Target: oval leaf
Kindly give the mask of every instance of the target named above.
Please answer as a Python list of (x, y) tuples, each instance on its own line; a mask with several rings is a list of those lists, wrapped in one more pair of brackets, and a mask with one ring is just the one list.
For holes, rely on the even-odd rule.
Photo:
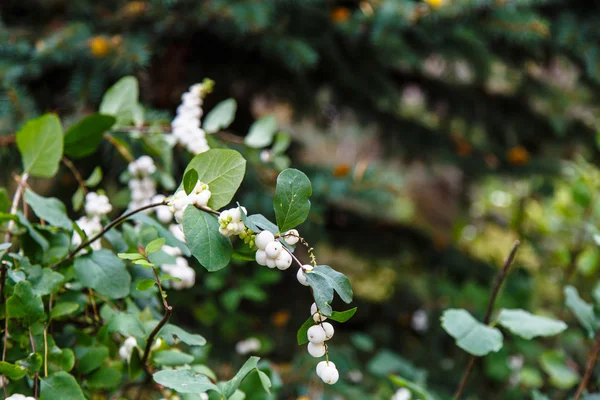
[(40, 400), (54, 400), (58, 399), (81, 400), (85, 400), (85, 398), (80, 387), (74, 377), (66, 372), (60, 371), (41, 380), (41, 385)]
[(592, 305), (584, 301), (579, 295), (577, 289), (572, 286), (568, 286), (564, 288), (564, 293), (566, 301), (566, 305), (574, 314), (579, 322), (586, 330), (590, 338), (595, 337), (597, 323)]
[(311, 182), (305, 174), (295, 169), (287, 169), (280, 173), (277, 179), (276, 191), (274, 199), (274, 208), (276, 219), (280, 232), (284, 232), (293, 228), (305, 221), (309, 213), (311, 205), (309, 198), (312, 193), (312, 189)]
[(205, 132), (210, 134), (226, 128), (234, 121), (237, 106), (237, 102), (231, 98), (221, 102), (214, 107), (204, 118), (202, 126)]
[(562, 321), (540, 316), (534, 315), (526, 311), (519, 309), (512, 310), (502, 309), (498, 317), (498, 323), (509, 330), (513, 333), (526, 339), (531, 339), (538, 336), (553, 336), (565, 330), (568, 326)]
[(219, 233), (219, 224), (216, 216), (198, 209), (193, 206), (188, 206), (184, 212), (183, 225), (184, 232), (187, 244), (192, 254), (200, 263), (205, 268), (209, 271), (217, 271), (227, 266), (231, 258), (233, 252), (232, 245), (229, 239)]
[(196, 170), (194, 169), (188, 169), (183, 178), (183, 187), (184, 189), (186, 194), (189, 195), (195, 187), (198, 182), (198, 174)]
[(263, 148), (270, 145), (277, 130), (277, 119), (273, 116), (265, 116), (256, 121), (252, 124), (246, 137), (245, 136), (244, 142), (248, 147), (257, 148)]
[(102, 249), (76, 258), (74, 263), (74, 267), (77, 279), (84, 287), (93, 289), (99, 293), (112, 299), (117, 299), (122, 298), (128, 295), (130, 290), (131, 278), (124, 263), (115, 255), (110, 251), (106, 249)]
[(69, 128), (65, 135), (64, 142), (64, 152), (68, 157), (75, 158), (82, 158), (94, 153), (103, 139), (103, 134), (115, 124), (116, 120), (112, 115), (104, 115), (96, 113), (87, 116)]
[(470, 313), (463, 309), (449, 309), (444, 312), (441, 318), (442, 324), (442, 328), (451, 336), (456, 339), (456, 345), (471, 354), (478, 356), (483, 356), (491, 352), (497, 352), (502, 348), (503, 342), (503, 337), (501, 333), (497, 328), (493, 328), (481, 323), (474, 318)]
[(99, 113), (114, 116), (120, 125), (126, 125), (132, 122), (139, 110), (138, 102), (139, 90), (138, 80), (132, 76), (126, 76), (117, 81), (112, 87), (107, 90), (103, 97), (99, 109)]
[(29, 173), (30, 176), (45, 178), (49, 178), (54, 176), (58, 170), (59, 163), (63, 155), (63, 133), (61, 123), (58, 117), (53, 114), (47, 114), (30, 121), (26, 123), (16, 135), (16, 142), (22, 157), (22, 161), (24, 172)]
[(190, 370), (163, 370), (153, 374), (153, 380), (159, 384), (181, 393), (204, 393), (210, 390), (220, 392), (219, 388), (211, 382), (207, 376)]
[(151, 289), (156, 283), (157, 282), (153, 279), (143, 279), (137, 283), (136, 288), (139, 291), (145, 291)]
[(55, 198), (47, 198), (40, 196), (31, 190), (26, 188), (25, 196), (25, 200), (31, 207), (34, 213), (41, 219), (43, 219), (51, 225), (63, 228), (68, 230), (72, 230), (72, 221), (68, 218), (64, 204), (59, 200)]

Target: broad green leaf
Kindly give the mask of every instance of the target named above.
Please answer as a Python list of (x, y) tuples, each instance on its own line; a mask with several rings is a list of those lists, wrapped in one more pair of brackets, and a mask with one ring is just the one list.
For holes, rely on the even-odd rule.
[(103, 134), (115, 124), (116, 120), (113, 116), (96, 113), (87, 116), (69, 128), (64, 137), (64, 153), (69, 157), (77, 159), (85, 157), (94, 153), (103, 139)]
[(318, 274), (313, 274), (312, 272), (305, 274), (308, 284), (312, 288), (313, 292), (313, 296), (316, 304), (319, 310), (322, 314), (327, 316), (331, 315), (332, 311), (330, 304), (333, 299), (333, 288), (330, 283), (330, 282), (325, 276)]
[(448, 309), (443, 314), (441, 318), (442, 328), (451, 336), (456, 339), (456, 345), (471, 354), (478, 356), (483, 356), (491, 352), (497, 352), (502, 348), (503, 342), (503, 337), (501, 333), (497, 328), (493, 328), (481, 323), (474, 318), (470, 313), (463, 309)]
[(123, 377), (122, 373), (118, 370), (114, 368), (106, 367), (102, 367), (91, 375), (86, 381), (87, 385), (90, 389), (97, 390), (105, 389), (106, 390), (110, 390), (114, 389), (118, 387)]
[(329, 266), (325, 265), (319, 265), (310, 272), (312, 274), (322, 275), (324, 277), (329, 281), (330, 285), (336, 292), (345, 303), (351, 303), (353, 298), (353, 293), (350, 281), (345, 275), (333, 269)]
[(107, 115), (111, 115), (115, 117), (119, 125), (127, 125), (134, 121), (134, 115), (138, 106), (138, 101), (139, 91), (138, 82), (136, 78), (132, 76), (127, 76), (122, 78), (111, 87), (107, 91), (104, 95), (99, 108), (99, 113)]
[(284, 232), (296, 227), (305, 221), (309, 213), (311, 205), (309, 198), (312, 193), (312, 189), (311, 182), (305, 174), (295, 169), (286, 169), (280, 173), (277, 179), (276, 191), (273, 204), (277, 222), (280, 232)]
[(249, 132), (245, 137), (244, 142), (248, 147), (257, 148), (263, 148), (270, 145), (277, 130), (277, 121), (275, 116), (264, 116), (253, 123), (250, 127)]
[(156, 372), (153, 376), (154, 381), (159, 384), (174, 390), (180, 393), (204, 393), (211, 390), (221, 393), (220, 389), (210, 381), (208, 376), (185, 369), (181, 369), (179, 370), (164, 370)]
[(600, 260), (600, 250), (594, 247), (592, 247), (584, 250), (577, 256), (576, 263), (578, 271), (584, 276), (588, 277), (592, 275), (597, 271)]
[(146, 254), (148, 255), (154, 253), (158, 251), (164, 246), (166, 242), (166, 238), (159, 238), (152, 241), (146, 245), (145, 250)]
[(200, 335), (196, 334), (191, 334), (179, 327), (171, 324), (167, 324), (159, 331), (159, 337), (164, 338), (168, 343), (173, 343), (173, 338), (177, 338), (184, 343), (190, 346), (204, 346), (206, 343), (206, 339)]
[(95, 167), (92, 173), (85, 182), (86, 187), (92, 187), (92, 188), (98, 185), (101, 181), (103, 176), (101, 168), (99, 166)]
[(111, 333), (117, 332), (121, 333), (124, 337), (132, 336), (136, 337), (141, 338), (145, 336), (144, 327), (139, 317), (135, 315), (131, 314), (123, 313), (119, 313), (111, 318), (108, 324), (108, 331)]
[(103, 364), (104, 360), (108, 357), (109, 353), (109, 349), (105, 346), (100, 346), (98, 347), (77, 347), (73, 350), (75, 350), (76, 359), (78, 360), (78, 372), (83, 374), (87, 374), (99, 368)]
[(308, 339), (307, 335), (308, 329), (314, 325), (315, 325), (314, 321), (312, 316), (311, 316), (304, 322), (297, 332), (297, 341), (298, 345), (302, 345), (308, 343)]
[(519, 309), (510, 310), (506, 309), (502, 309), (498, 317), (498, 323), (513, 333), (526, 339), (531, 339), (538, 336), (553, 336), (565, 330), (568, 326), (562, 321), (540, 316), (534, 315), (526, 311)]
[(17, 211), (17, 216), (20, 224), (26, 228), (29, 235), (37, 244), (39, 244), (43, 251), (43, 252), (47, 252), (49, 249), (49, 243), (44, 236), (37, 231), (33, 226), (23, 215), (21, 211)]
[(340, 322), (342, 323), (348, 321), (356, 313), (357, 309), (357, 307), (344, 311), (340, 312), (333, 311), (332, 313), (328, 318), (334, 321)]
[(46, 316), (44, 310), (44, 306), (41, 297), (35, 295), (30, 282), (26, 281), (20, 281), (15, 286), (13, 295), (8, 298), (7, 303), (7, 312), (10, 318), (22, 319), (26, 326), (31, 326), (33, 323), (44, 320)]
[(597, 329), (597, 323), (592, 305), (584, 301), (579, 295), (577, 289), (572, 286), (565, 286), (564, 293), (566, 301), (566, 305), (573, 313), (579, 322), (586, 330), (590, 338), (595, 337), (596, 327)]
[(242, 212), (242, 218), (246, 226), (251, 230), (256, 233), (258, 233), (262, 230), (267, 230), (276, 235), (279, 231), (278, 227), (261, 214), (254, 214), (246, 217)]
[(227, 205), (231, 200), (242, 182), (245, 173), (246, 165), (246, 160), (237, 151), (228, 149), (212, 149), (194, 157), (188, 165), (185, 172), (194, 169), (198, 172), (198, 179), (203, 183), (208, 185), (211, 192), (211, 197), (207, 205), (215, 211)]
[(163, 350), (161, 351), (157, 351), (153, 354), (152, 358), (155, 363), (159, 365), (174, 366), (188, 364), (193, 363), (194, 357), (190, 355), (177, 350)]
[(41, 390), (40, 395), (40, 400), (55, 400), (59, 399), (80, 400), (86, 400), (76, 380), (73, 376), (64, 371), (60, 371), (42, 379), (40, 385)]
[(24, 172), (34, 177), (45, 178), (53, 177), (57, 173), (60, 161), (63, 155), (63, 133), (61, 123), (58, 117), (54, 114), (47, 114), (30, 121), (26, 123), (16, 135), (16, 140), (18, 148), (21, 154)]
[(257, 364), (260, 359), (259, 357), (250, 357), (244, 364), (232, 379), (228, 381), (222, 386), (223, 392), (226, 398), (229, 398), (238, 388), (241, 383), (248, 374), (257, 368)]
[(209, 271), (217, 271), (227, 266), (230, 260), (233, 251), (231, 241), (226, 237), (219, 233), (219, 224), (216, 216), (200, 210), (192, 206), (188, 206), (184, 213), (183, 226), (187, 244), (192, 254), (200, 263), (204, 267)]
[(271, 381), (267, 374), (257, 369), (257, 372), (263, 388), (268, 394), (270, 394), (270, 390), (271, 386), (272, 386)]
[(419, 400), (434, 400), (437, 398), (431, 394), (424, 388), (420, 385), (414, 383), (399, 376), (390, 376), (390, 379), (395, 385), (409, 389), (412, 393), (417, 395)]
[(79, 304), (70, 302), (62, 302), (54, 305), (50, 313), (50, 318), (54, 319), (58, 319), (64, 316), (72, 315), (74, 313), (79, 309)]
[(110, 251), (106, 249), (101, 249), (76, 258), (74, 264), (75, 271), (77, 279), (84, 287), (93, 289), (102, 295), (114, 299), (118, 299), (128, 296), (131, 283), (131, 277), (128, 272), (124, 263), (115, 255)]
[(550, 377), (550, 382), (557, 388), (565, 390), (569, 389), (575, 385), (579, 380), (579, 375), (573, 370), (566, 365), (566, 361), (564, 355), (554, 350), (550, 350), (543, 353), (540, 359), (540, 364), (542, 368)]
[(157, 282), (153, 279), (146, 278), (148, 279), (143, 279), (138, 282), (135, 288), (139, 291), (145, 291), (151, 289), (156, 283)]
[(35, 295), (42, 296), (57, 292), (60, 288), (65, 278), (63, 275), (48, 268), (42, 268), (36, 265), (31, 268), (28, 273), (28, 278), (32, 285), (33, 292)]
[(117, 256), (121, 259), (125, 260), (129, 260), (136, 261), (134, 260), (144, 259), (144, 256), (138, 253), (118, 253)]
[(237, 107), (237, 103), (234, 99), (230, 98), (219, 103), (205, 116), (202, 122), (202, 126), (205, 132), (211, 134), (217, 132), (222, 129), (226, 129), (234, 120)]
[(133, 264), (144, 266), (142, 267), (150, 268), (155, 266), (155, 264), (147, 261), (148, 260), (143, 259), (139, 259), (132, 262), (135, 263)]
[(187, 170), (183, 178), (183, 187), (186, 194), (189, 195), (194, 189), (198, 182), (198, 174), (196, 170), (194, 169), (190, 169), (188, 170)]
[(34, 213), (41, 219), (43, 219), (51, 225), (63, 228), (68, 230), (72, 230), (72, 221), (68, 218), (64, 204), (59, 200), (55, 198), (48, 198), (40, 196), (31, 190), (26, 188), (25, 196), (25, 200), (31, 207)]
[(5, 375), (8, 379), (13, 380), (21, 380), (26, 374), (28, 370), (24, 367), (15, 365), (4, 361), (0, 361), (0, 374)]

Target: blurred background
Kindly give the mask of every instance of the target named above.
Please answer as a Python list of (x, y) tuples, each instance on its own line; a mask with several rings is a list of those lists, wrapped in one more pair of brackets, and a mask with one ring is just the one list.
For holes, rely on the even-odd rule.
[[(557, 0), (366, 0), (362, 1), (310, 0), (150, 0), (144, 1), (2, 0), (0, 7), (0, 177), (2, 186), (13, 187), (12, 173), (20, 168), (13, 135), (26, 121), (45, 112), (58, 112), (66, 126), (95, 111), (106, 89), (126, 74), (137, 76), (148, 129), (159, 131), (170, 124), (183, 92), (207, 76), (217, 83), (203, 105), (206, 111), (230, 96), (239, 103), (234, 125), (212, 138), (211, 145), (240, 146), (253, 120), (274, 114), (280, 131), (291, 137), (290, 149), (242, 149), (251, 166), (237, 200), (251, 211), (272, 217), (272, 199), (276, 173), (289, 165), (306, 172), (313, 184), (312, 214), (299, 231), (314, 248), (319, 264), (329, 264), (351, 277), (358, 313), (350, 322), (339, 326), (331, 353), (343, 377), (338, 385), (324, 389), (314, 374), (314, 360), (296, 342), (295, 332), (307, 317), (311, 296), (294, 278), (240, 260), (232, 267), (212, 274), (199, 270), (195, 289), (172, 294), (177, 320), (209, 339), (208, 361), (220, 374), (229, 375), (252, 352), (270, 360), (280, 377), (273, 399), (389, 399), (396, 390), (387, 375), (396, 374), (424, 385), (444, 399), (455, 391), (468, 357), (440, 327), (439, 316), (447, 307), (465, 308), (481, 320), (493, 280), (516, 238), (524, 242), (497, 304), (565, 319), (571, 328), (558, 337), (529, 341), (506, 335), (504, 349), (479, 361), (467, 389), (467, 399), (530, 399), (532, 389), (541, 389), (553, 399), (568, 398), (584, 369), (589, 340), (565, 310), (562, 292), (565, 283), (576, 284), (585, 299), (600, 298), (595, 282), (600, 258), (598, 220), (600, 93), (600, 9), (593, 2)], [(104, 173), (103, 188), (122, 212), (129, 199), (118, 180), (128, 161), (107, 141), (98, 153), (77, 161), (76, 166), (86, 178), (99, 165)], [(78, 183), (66, 168), (52, 183), (33, 182), (39, 194), (56, 196), (69, 203)], [(172, 172), (177, 182), (191, 156), (181, 149), (172, 153)], [(145, 136), (139, 145), (159, 159), (167, 156)], [(299, 258), (309, 261), (305, 250), (299, 249)], [(125, 145), (130, 138), (113, 133)]]

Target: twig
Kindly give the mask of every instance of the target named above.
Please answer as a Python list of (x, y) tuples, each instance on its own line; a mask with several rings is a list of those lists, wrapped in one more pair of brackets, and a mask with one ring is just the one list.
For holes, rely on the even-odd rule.
[(88, 191), (85, 182), (82, 177), (81, 175), (75, 166), (68, 158), (64, 157), (61, 160), (64, 165), (68, 167), (77, 181), (79, 186), (86, 195)]
[[(502, 269), (496, 278), (494, 284), (490, 297), (484, 319), (484, 324), (489, 324), (495, 303), (497, 297), (503, 282), (511, 266), (516, 254), (518, 248), (521, 243), (517, 240), (514, 244), (512, 249), (505, 261)], [(466, 367), (458, 387), (454, 395), (454, 399), (457, 400), (462, 396), (477, 357), (472, 355), (469, 360)]]
[(586, 369), (583, 377), (579, 385), (576, 393), (573, 400), (580, 400), (587, 386), (592, 374), (600, 353), (600, 332), (597, 332), (597, 337), (593, 348), (588, 358), (586, 365)]
[[(39, 373), (35, 371), (34, 380), (34, 398), (38, 399), (39, 393)], [(31, 328), (29, 328), (29, 335), (32, 351), (34, 353), (36, 353), (36, 349), (34, 339), (31, 330)]]
[(73, 258), (79, 251), (88, 246), (106, 234), (109, 230), (123, 222), (131, 216), (136, 214), (147, 209), (153, 208), (159, 206), (166, 205), (166, 201), (157, 203), (153, 203), (139, 208), (126, 213), (112, 221), (103, 228), (102, 231), (97, 234), (90, 239), (82, 243), (73, 250), (66, 256), (62, 259), (54, 264), (49, 267), (54, 268), (58, 266), (64, 262)]
[(47, 326), (45, 323), (44, 325), (43, 335), (44, 339), (44, 376), (47, 377), (48, 375), (48, 351), (47, 332)]
[(168, 321), (172, 313), (172, 307), (168, 303), (166, 294), (163, 290), (158, 273), (157, 269), (154, 267), (152, 267), (159, 290), (159, 293), (162, 299), (165, 311), (164, 315), (160, 322), (156, 326), (150, 334), (147, 342), (141, 362), (146, 369), (149, 375), (151, 375), (149, 365), (148, 367), (147, 362), (153, 342), (155, 337), (162, 328)]

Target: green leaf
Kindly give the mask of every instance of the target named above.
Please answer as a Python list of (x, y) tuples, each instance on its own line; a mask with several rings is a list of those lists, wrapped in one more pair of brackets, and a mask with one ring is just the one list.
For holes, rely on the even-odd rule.
[(5, 375), (8, 379), (13, 380), (21, 380), (26, 374), (28, 370), (24, 367), (15, 365), (4, 361), (0, 361), (0, 374)]
[(16, 135), (16, 142), (21, 155), (24, 172), (34, 177), (45, 178), (53, 177), (57, 173), (60, 161), (63, 155), (63, 135), (61, 123), (58, 117), (54, 114), (47, 114), (30, 121), (26, 123)]
[(328, 279), (324, 276), (319, 274), (314, 274), (311, 272), (305, 274), (307, 281), (309, 285), (313, 290), (313, 295), (316, 304), (319, 310), (322, 314), (327, 316), (331, 315), (332, 311), (330, 304), (333, 299), (333, 288), (330, 283)]
[(75, 271), (77, 279), (84, 287), (93, 289), (102, 295), (112, 299), (119, 299), (125, 297), (129, 294), (131, 282), (131, 278), (123, 262), (109, 250), (105, 249), (101, 249), (76, 258), (74, 264)]
[(502, 309), (498, 317), (498, 323), (513, 333), (525, 339), (531, 339), (538, 336), (553, 336), (565, 330), (568, 326), (562, 321), (540, 316), (534, 315), (526, 311), (519, 309), (512, 310)]
[(179, 282), (181, 281), (181, 279), (177, 277), (172, 276), (167, 274), (162, 274), (164, 275), (160, 276), (160, 280), (161, 282), (171, 280)]
[(331, 286), (345, 303), (351, 303), (353, 298), (353, 293), (350, 281), (345, 275), (333, 269), (329, 266), (325, 265), (319, 265), (310, 272), (312, 274), (322, 275), (324, 277), (328, 280)]
[(206, 343), (206, 339), (200, 335), (196, 334), (191, 334), (179, 327), (171, 324), (167, 324), (159, 331), (159, 337), (163, 338), (169, 342), (173, 342), (173, 338), (177, 338), (184, 343), (190, 346), (204, 346)]
[(283, 154), (289, 147), (291, 143), (291, 137), (283, 132), (280, 132), (276, 134), (274, 143), (272, 148), (272, 152), (275, 154)]
[(209, 189), (211, 192), (211, 197), (207, 205), (215, 211), (227, 205), (231, 200), (242, 182), (245, 173), (246, 165), (246, 160), (237, 151), (228, 149), (212, 149), (194, 157), (188, 165), (185, 172), (194, 169), (198, 172), (198, 179), (205, 184), (209, 185)]
[(132, 262), (135, 263), (133, 264), (144, 266), (142, 267), (150, 268), (155, 266), (155, 264), (147, 261), (148, 260), (143, 259), (139, 259)]
[(183, 187), (185, 191), (185, 192), (188, 196), (194, 189), (198, 182), (198, 174), (196, 170), (194, 169), (191, 169), (187, 170), (183, 178)]
[(184, 213), (183, 226), (187, 244), (192, 254), (200, 263), (205, 268), (209, 271), (217, 271), (227, 266), (230, 260), (233, 251), (231, 241), (226, 237), (219, 233), (219, 224), (216, 216), (200, 210), (192, 206), (188, 206)]
[(27, 229), (28, 233), (35, 242), (39, 244), (43, 251), (43, 252), (47, 252), (49, 249), (49, 244), (48, 240), (36, 230), (33, 226), (23, 215), (21, 211), (18, 211), (17, 214), (19, 221), (19, 223)]
[(471, 354), (478, 356), (483, 356), (491, 352), (497, 352), (502, 348), (503, 342), (503, 337), (501, 333), (497, 328), (493, 328), (481, 323), (474, 318), (470, 313), (463, 309), (449, 309), (444, 312), (441, 318), (442, 328), (451, 336), (456, 339), (457, 346)]
[(132, 76), (126, 76), (117, 81), (104, 95), (99, 108), (99, 113), (107, 115), (111, 115), (115, 117), (119, 125), (127, 125), (134, 121), (134, 115), (138, 106), (139, 89), (137, 79)]
[(328, 318), (334, 321), (338, 322), (343, 323), (349, 320), (356, 313), (357, 309), (357, 307), (344, 311), (340, 312), (333, 311), (331, 315)]
[(243, 221), (248, 228), (254, 232), (258, 233), (262, 230), (267, 230), (276, 235), (279, 231), (278, 227), (261, 214), (254, 214), (249, 216), (245, 216), (245, 214), (241, 213)]
[(137, 283), (136, 288), (139, 291), (145, 291), (151, 289), (156, 283), (157, 282), (153, 279), (142, 279)]
[(280, 173), (277, 179), (276, 190), (273, 204), (277, 222), (280, 232), (285, 232), (299, 225), (305, 221), (309, 213), (311, 205), (309, 198), (312, 193), (311, 182), (305, 174), (295, 169), (286, 169)]
[(566, 286), (564, 289), (564, 293), (566, 301), (566, 305), (573, 313), (579, 322), (586, 330), (590, 338), (595, 337), (595, 334), (597, 323), (592, 305), (584, 301), (579, 295), (577, 289), (572, 286)]
[(43, 269), (37, 265), (31, 267), (30, 271), (36, 271), (36, 273), (28, 272), (29, 277), (28, 278), (32, 285), (33, 292), (35, 295), (42, 296), (57, 292), (60, 288), (65, 279), (63, 275), (48, 268)]
[(0, 191), (0, 212), (4, 213), (8, 213), (10, 209), (11, 203), (10, 198), (9, 200), (7, 189), (1, 186)]
[(72, 197), (71, 200), (74, 212), (75, 211), (79, 211), (83, 205), (85, 193), (81, 187), (79, 187), (75, 192)]
[(40, 396), (40, 400), (55, 400), (59, 399), (80, 400), (85, 400), (85, 398), (80, 387), (74, 377), (66, 372), (60, 371), (42, 379), (40, 385), (41, 389)]
[(312, 316), (311, 316), (304, 322), (297, 332), (297, 341), (298, 345), (302, 345), (308, 343), (308, 339), (307, 335), (308, 329), (314, 325), (315, 325), (314, 321)]
[(111, 333), (118, 332), (127, 337), (130, 336), (134, 336), (140, 338), (146, 337), (145, 336), (144, 328), (141, 321), (138, 316), (132, 314), (122, 313), (117, 313), (108, 323), (108, 331)]
[(86, 187), (92, 187), (92, 188), (98, 185), (101, 181), (103, 176), (101, 168), (99, 166), (95, 167), (92, 173), (85, 182)]
[(98, 370), (91, 375), (86, 382), (88, 387), (93, 390), (111, 390), (116, 389), (119, 385), (123, 376), (121, 372), (114, 368), (107, 367), (103, 367)]
[(96, 113), (87, 116), (69, 128), (65, 135), (64, 142), (64, 153), (69, 157), (77, 159), (85, 157), (94, 153), (103, 139), (103, 134), (115, 124), (116, 120), (113, 116)]
[(71, 315), (76, 312), (79, 308), (79, 304), (70, 302), (62, 302), (54, 305), (50, 313), (50, 318), (55, 319), (62, 318), (60, 317)]
[(68, 218), (64, 204), (59, 200), (55, 198), (46, 198), (38, 195), (30, 189), (26, 189), (25, 196), (25, 200), (31, 207), (34, 213), (41, 219), (43, 219), (51, 225), (63, 228), (68, 230), (72, 230), (72, 221)]
[(545, 395), (537, 390), (533, 390), (532, 393), (532, 400), (550, 400), (550, 398)]
[(144, 259), (144, 256), (138, 253), (118, 253), (117, 255), (120, 259), (129, 260), (136, 261), (134, 260)]
[(204, 393), (211, 390), (221, 393), (220, 389), (210, 381), (208, 376), (185, 369), (179, 370), (164, 370), (156, 372), (153, 376), (154, 381), (159, 384), (174, 390), (180, 393)]
[(260, 118), (250, 126), (249, 133), (245, 136), (244, 142), (248, 147), (257, 148), (263, 148), (270, 145), (277, 130), (277, 121), (275, 117), (271, 115)]
[(271, 381), (267, 374), (257, 369), (257, 372), (262, 385), (262, 386), (267, 393), (270, 394), (270, 390), (271, 386), (272, 386)]
[(418, 395), (420, 400), (435, 400), (436, 398), (420, 385), (414, 383), (399, 376), (390, 376), (390, 379), (395, 385), (409, 389), (412, 393)]
[(229, 98), (216, 105), (203, 119), (202, 126), (205, 132), (209, 134), (215, 133), (222, 129), (226, 129), (234, 120), (237, 107), (235, 99)]
[(550, 382), (557, 388), (565, 390), (569, 389), (575, 385), (579, 380), (579, 375), (567, 366), (563, 353), (553, 350), (543, 352), (540, 361), (541, 368), (550, 376)]
[(146, 245), (145, 250), (146, 254), (148, 255), (154, 253), (158, 251), (164, 246), (166, 242), (166, 238), (159, 238), (152, 241)]
[(241, 383), (248, 374), (257, 368), (257, 364), (260, 359), (259, 357), (250, 357), (244, 364), (232, 379), (228, 381), (222, 386), (223, 393), (227, 399), (236, 391)]
[(177, 350), (165, 350), (161, 351), (156, 351), (153, 355), (152, 359), (157, 365), (174, 366), (188, 364), (192, 363), (194, 361), (194, 357), (190, 355)]
[(177, 239), (173, 234), (160, 223), (147, 215), (139, 213), (132, 217), (133, 220), (139, 221), (146, 225), (154, 227), (157, 231), (159, 236), (166, 238), (166, 244), (173, 247), (178, 247), (182, 251), (183, 255), (187, 256), (191, 255), (190, 251), (186, 244)]
[(34, 294), (31, 283), (27, 281), (20, 281), (15, 286), (12, 297), (11, 295), (7, 301), (7, 312), (9, 317), (24, 320), (25, 325), (30, 326), (34, 323), (45, 319), (46, 315), (45, 315), (43, 303), (41, 297)]
[(97, 347), (75, 347), (75, 354), (78, 361), (78, 372), (83, 374), (87, 374), (92, 372), (97, 369), (103, 364), (104, 360), (108, 358), (109, 352), (108, 347), (104, 346)]
[(418, 368), (409, 361), (388, 349), (381, 349), (367, 364), (367, 371), (374, 376), (382, 378), (387, 377), (391, 374), (397, 374), (413, 381), (423, 382), (428, 372), (419, 368)]

